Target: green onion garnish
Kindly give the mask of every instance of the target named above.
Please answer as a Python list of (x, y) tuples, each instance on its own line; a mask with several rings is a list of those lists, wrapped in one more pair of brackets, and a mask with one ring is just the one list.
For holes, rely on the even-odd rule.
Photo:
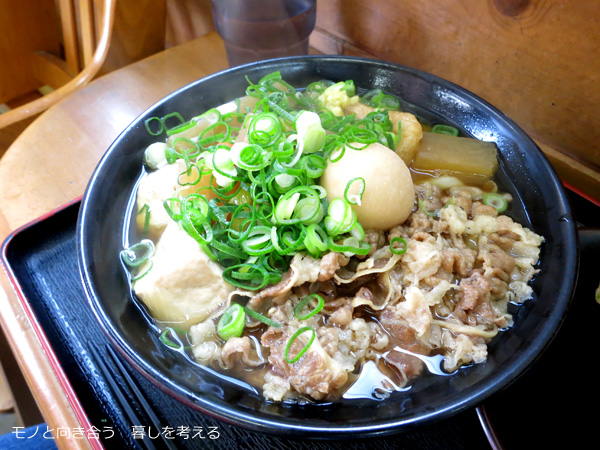
[[(257, 290), (261, 289), (267, 285), (272, 284), (277, 277), (270, 273), (266, 268), (261, 265), (257, 264), (242, 263), (224, 268), (223, 277), (226, 281), (235, 286), (250, 290)], [(231, 260), (235, 260), (235, 258), (228, 258)]]
[(503, 212), (507, 209), (508, 203), (506, 199), (502, 195), (495, 193), (487, 193), (483, 195), (483, 204), (494, 207), (499, 213)]
[(368, 92), (363, 96), (361, 100), (366, 104), (375, 108), (381, 108), (387, 110), (396, 110), (400, 109), (400, 103), (399, 99), (390, 94), (386, 94), (380, 89), (375, 89)]
[[(284, 350), (284, 358), (287, 363), (292, 364), (298, 361), (306, 352), (312, 344), (316, 336), (315, 330), (311, 326), (307, 326), (299, 329), (292, 335), (288, 341)], [(290, 359), (289, 355), (291, 347), (295, 340), (302, 334), (309, 331), (311, 332), (311, 336), (306, 344), (298, 353), (294, 358)]]
[(310, 97), (315, 98), (319, 96), (324, 90), (333, 85), (333, 82), (326, 80), (321, 80), (323, 81), (314, 82), (306, 87), (305, 94)]
[(234, 303), (225, 311), (218, 322), (217, 333), (223, 340), (227, 340), (233, 337), (240, 337), (243, 331), (245, 324), (245, 310), (241, 305)]
[(252, 117), (249, 127), (248, 135), (251, 143), (266, 147), (268, 147), (276, 143), (282, 135), (282, 125), (278, 116), (273, 113), (264, 113)]
[(145, 276), (149, 273), (153, 266), (153, 261), (150, 260), (145, 263), (135, 274), (131, 273), (131, 280), (132, 284)]
[(339, 83), (337, 84), (341, 84), (340, 91), (345, 91), (349, 97), (350, 97), (354, 96), (356, 91), (355, 86), (353, 80), (348, 80)]
[(321, 119), (317, 113), (309, 111), (301, 111), (296, 117), (295, 124), (299, 139), (303, 145), (303, 151), (308, 154), (317, 152), (322, 149), (326, 139), (326, 132), (321, 123)]
[(137, 214), (139, 216), (143, 215), (143, 226), (141, 231), (141, 235), (143, 236), (147, 235), (148, 232), (151, 215), (151, 213), (150, 208), (148, 204), (144, 204), (140, 209)]
[(271, 238), (271, 234), (273, 227), (270, 228), (266, 226), (256, 226), (248, 229), (247, 238), (243, 240), (242, 247), (249, 256), (259, 256), (272, 252), (274, 247)]
[[(314, 293), (307, 296), (298, 304), (294, 310), (294, 314), (298, 320), (305, 320), (313, 316), (321, 311), (324, 306), (324, 300), (322, 296), (316, 293)], [(313, 299), (317, 299), (317, 305), (307, 313), (301, 316), (302, 309)]]
[(335, 252), (342, 253), (348, 256), (356, 254), (357, 255), (366, 255), (371, 251), (371, 247), (368, 243), (359, 241), (356, 237), (350, 236), (344, 239), (340, 242), (335, 242), (331, 236), (329, 236), (328, 243), (328, 249)]
[(171, 136), (193, 128), (196, 124), (194, 121), (188, 121), (175, 126), (171, 128), (165, 130), (167, 135), (167, 136)]
[(300, 186), (287, 192), (280, 198), (275, 207), (274, 219), (278, 225), (287, 225), (305, 223), (310, 222), (319, 212), (321, 205), (319, 192), (308, 186)]
[(186, 348), (179, 342), (175, 342), (167, 335), (174, 333), (174, 329), (169, 327), (166, 327), (161, 333), (159, 337), (159, 339), (162, 343), (171, 348), (173, 348), (179, 350)]
[[(144, 122), (147, 132), (153, 136), (157, 136), (161, 134), (164, 130), (164, 125), (162, 121), (159, 117), (151, 117), (147, 119)], [(152, 125), (155, 124), (156, 122), (156, 125)]]
[[(366, 183), (363, 177), (358, 177), (349, 181), (346, 186), (344, 193), (344, 199), (349, 203), (353, 205), (360, 205), (362, 197), (366, 187)], [(358, 187), (354, 189), (359, 191), (355, 193), (349, 193), (353, 185)]]
[(451, 136), (458, 136), (460, 131), (456, 128), (452, 126), (441, 124), (436, 124), (431, 128), (431, 132), (433, 133), (450, 135)]
[[(348, 145), (358, 151), (377, 141), (393, 146), (398, 139), (386, 110), (380, 109), (358, 120), (354, 115), (338, 117), (320, 104), (319, 96), (324, 90), (334, 87), (354, 96), (355, 88), (353, 81), (336, 83), (325, 81), (311, 84), (305, 91), (298, 91), (283, 80), (278, 71), (261, 78), (256, 84), (249, 80), (247, 94), (258, 100), (248, 111), (223, 114), (214, 108), (186, 122), (179, 113), (147, 119), (146, 127), (153, 136), (165, 132), (171, 136), (161, 151), (158, 146), (148, 153), (148, 168), (157, 167), (165, 161), (170, 164), (182, 160), (185, 164), (178, 180), (185, 192), (195, 191), (191, 196), (181, 198), (176, 195), (163, 201), (163, 205), (169, 217), (191, 236), (211, 259), (224, 267), (223, 278), (234, 286), (250, 290), (257, 290), (281, 280), (295, 253), (303, 251), (318, 259), (327, 251), (340, 251), (350, 256), (367, 254), (370, 247), (364, 240), (365, 234), (351, 206), (359, 203), (365, 187), (363, 178), (356, 178), (348, 184), (344, 198), (327, 203), (327, 192), (317, 184), (329, 161), (339, 160)], [(370, 95), (379, 108), (395, 108), (396, 101), (379, 92)], [(208, 124), (194, 136), (188, 131), (201, 122)], [(237, 142), (237, 131), (247, 133), (247, 140)], [(185, 130), (186, 136), (178, 135)]]
[(246, 307), (243, 307), (243, 308), (247, 315), (269, 326), (271, 326), (277, 328), (281, 328), (282, 326), (281, 324), (253, 310)]
[[(164, 116), (161, 120), (165, 127), (165, 130), (168, 131), (169, 129), (176, 128), (183, 124), (185, 122), (182, 116), (177, 112), (173, 112)], [(168, 121), (172, 121), (174, 118), (177, 123), (173, 126), (168, 126)]]
[(123, 262), (130, 268), (135, 268), (140, 266), (150, 259), (154, 254), (155, 249), (154, 244), (150, 239), (144, 239), (143, 240), (121, 251), (120, 255)]
[(308, 226), (306, 230), (306, 235), (304, 239), (304, 245), (309, 254), (314, 257), (317, 258), (328, 249), (328, 236), (324, 229), (317, 223), (313, 223)]
[(357, 218), (355, 211), (351, 208), (350, 203), (345, 200), (337, 198), (333, 200), (329, 205), (327, 215), (325, 218), (324, 224), (327, 231), (330, 236), (336, 236), (350, 231), (356, 223)]
[[(407, 243), (405, 239), (401, 237), (395, 237), (390, 240), (390, 250), (393, 254), (400, 255), (404, 254), (407, 250)], [(394, 245), (399, 242), (402, 246), (398, 248)]]
[(149, 169), (154, 170), (161, 166), (167, 159), (166, 152), (168, 147), (165, 143), (157, 142), (152, 144), (147, 147), (144, 153), (144, 163)]
[(429, 202), (421, 199), (418, 199), (418, 204), (419, 210), (426, 214), (426, 215), (430, 217), (437, 218), (439, 213), (439, 211), (438, 210), (430, 211), (429, 208)]
[(188, 163), (199, 155), (201, 150), (196, 142), (189, 138), (181, 136), (174, 138), (170, 146), (165, 151), (165, 156), (168, 163), (173, 164), (178, 159), (182, 159)]

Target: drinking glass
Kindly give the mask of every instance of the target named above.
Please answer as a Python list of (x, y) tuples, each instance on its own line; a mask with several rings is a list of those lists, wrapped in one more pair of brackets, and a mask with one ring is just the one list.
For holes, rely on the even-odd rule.
[(212, 14), (216, 30), (224, 41), (228, 60), (231, 67), (251, 62), (285, 56), (302, 55), (308, 53), (308, 39), (315, 26), (316, 18), (316, 0), (211, 0)]

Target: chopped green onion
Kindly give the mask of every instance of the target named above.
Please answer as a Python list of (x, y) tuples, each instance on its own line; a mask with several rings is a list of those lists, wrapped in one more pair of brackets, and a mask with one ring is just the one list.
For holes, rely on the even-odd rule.
[(322, 220), (325, 215), (325, 209), (322, 201), (313, 196), (311, 197), (305, 197), (299, 200), (295, 208), (296, 215), (301, 223), (306, 224), (318, 223)]
[(243, 331), (245, 324), (245, 310), (241, 305), (234, 303), (225, 311), (218, 322), (217, 333), (223, 340), (227, 340), (233, 337), (240, 337)]
[(133, 283), (137, 281), (147, 275), (151, 270), (153, 266), (153, 261), (149, 259), (135, 274), (134, 276), (132, 273), (131, 282)]
[(173, 198), (168, 198), (163, 201), (163, 206), (165, 210), (171, 219), (178, 222), (182, 219), (181, 206), (182, 202), (180, 199), (172, 197)]
[(206, 165), (213, 170), (213, 175), (218, 185), (222, 187), (229, 187), (238, 177), (238, 173), (231, 156), (230, 152), (228, 148), (217, 148), (212, 154), (205, 158)]
[(242, 247), (247, 254), (253, 256), (260, 256), (271, 252), (274, 247), (271, 238), (271, 228), (264, 226), (258, 226), (250, 229), (246, 238), (242, 243)]
[[(404, 254), (407, 250), (407, 243), (405, 239), (401, 237), (395, 237), (390, 240), (390, 250), (393, 254), (400, 255)], [(400, 248), (395, 247), (396, 242), (397, 243), (399, 243), (403, 246)]]
[(302, 223), (306, 223), (312, 220), (320, 211), (321, 205), (319, 193), (311, 187), (307, 186), (300, 186), (289, 191), (281, 196), (275, 207), (274, 218), (278, 225), (286, 225)]
[(377, 107), (379, 104), (384, 95), (383, 91), (380, 89), (373, 89), (362, 96), (361, 100), (366, 104), (370, 106)]
[(144, 153), (144, 163), (149, 169), (154, 170), (160, 167), (167, 160), (166, 155), (166, 151), (168, 147), (167, 143), (157, 142), (152, 144), (147, 147)]
[[(344, 198), (349, 204), (354, 205), (360, 205), (366, 186), (366, 181), (362, 177), (358, 177), (350, 180), (347, 184), (344, 193)], [(358, 192), (354, 193), (350, 193), (350, 189), (351, 189), (353, 185), (358, 186)]]
[[(200, 168), (197, 164), (190, 163), (187, 168), (187, 169), (180, 173), (178, 177), (178, 181), (177, 181), (180, 186), (193, 186), (198, 184), (203, 174), (202, 170)], [(195, 172), (196, 174), (195, 178), (188, 182), (181, 182), (180, 180), (182, 176), (189, 178)]]
[(326, 199), (327, 193), (327, 191), (322, 186), (318, 185), (313, 185), (312, 188), (319, 193), (319, 197), (322, 199)]
[(268, 91), (273, 92), (281, 92), (282, 88), (290, 95), (295, 95), (295, 88), (284, 80), (283, 79), (280, 72), (276, 71), (262, 78), (259, 82), (260, 86)]
[(271, 227), (271, 241), (276, 251), (281, 255), (291, 255), (304, 249), (304, 241), (306, 234), (306, 228), (304, 227), (296, 228), (298, 227)]
[(308, 153), (313, 153), (322, 149), (326, 139), (326, 133), (321, 123), (321, 119), (317, 113), (310, 111), (301, 111), (296, 118), (295, 125), (299, 140), (303, 146), (303, 152)]
[[(292, 364), (298, 361), (306, 352), (312, 344), (316, 336), (316, 332), (311, 326), (307, 326), (299, 329), (292, 335), (288, 341), (284, 350), (284, 358), (287, 363)], [(290, 359), (289, 355), (291, 347), (295, 340), (302, 334), (309, 331), (311, 332), (311, 336), (308, 341), (305, 345), (297, 354), (294, 358)]]
[(400, 108), (400, 103), (399, 99), (391, 95), (387, 94), (386, 93), (381, 100), (379, 107), (388, 110), (399, 110)]
[[(153, 136), (157, 136), (161, 134), (164, 130), (164, 124), (162, 120), (158, 117), (151, 117), (147, 119), (144, 122), (147, 132)], [(158, 129), (153, 129), (151, 124), (155, 123), (153, 122), (158, 122)]]
[(284, 140), (280, 140), (276, 146), (271, 147), (271, 151), (272, 155), (276, 158), (285, 158), (294, 155), (295, 151), (294, 147), (290, 141)]
[(271, 218), (274, 212), (275, 206), (274, 202), (273, 197), (269, 192), (263, 191), (253, 195), (254, 200), (254, 204), (257, 218), (261, 223), (270, 223), (269, 219)]
[(331, 236), (329, 236), (328, 241), (328, 249), (335, 252), (343, 253), (347, 256), (358, 255), (366, 255), (371, 251), (371, 247), (368, 243), (360, 241), (354, 237), (351, 236), (344, 239), (341, 244), (335, 242)]
[(398, 110), (400, 107), (400, 102), (397, 98), (390, 94), (386, 94), (380, 89), (373, 89), (362, 96), (361, 100), (366, 104), (375, 108), (382, 108), (386, 110)]
[(171, 142), (171, 146), (165, 150), (165, 156), (169, 164), (173, 163), (178, 159), (182, 159), (187, 162), (189, 162), (195, 158), (200, 154), (200, 149), (196, 142), (186, 137), (181, 136), (176, 138)]
[(269, 326), (271, 326), (277, 328), (281, 328), (282, 326), (281, 324), (253, 310), (246, 307), (243, 307), (243, 308), (247, 315)]
[(143, 227), (141, 231), (142, 236), (143, 235), (147, 235), (148, 232), (151, 215), (151, 213), (150, 208), (148, 204), (144, 204), (140, 209), (137, 214), (139, 216), (143, 214), (144, 214), (143, 219)]
[(248, 264), (244, 263), (231, 266), (224, 269), (222, 276), (226, 281), (235, 286), (254, 291), (261, 289), (272, 282), (272, 276), (263, 266), (256, 264)]
[(231, 225), (227, 231), (230, 239), (233, 243), (238, 244), (249, 238), (250, 234), (253, 230), (255, 226), (257, 215), (253, 205), (242, 203), (234, 210), (230, 218), (229, 222)]
[(348, 129), (347, 133), (349, 142), (346, 145), (351, 149), (359, 151), (364, 149), (373, 143), (377, 142), (378, 136), (377, 132), (374, 130), (370, 130), (357, 127), (353, 127)]
[[(168, 132), (169, 129), (175, 128), (179, 126), (185, 122), (182, 116), (177, 112), (173, 112), (164, 116), (161, 120), (165, 127), (165, 130)], [(174, 119), (172, 118), (176, 119), (177, 123), (175, 126), (167, 126), (167, 121)]]
[(502, 195), (495, 193), (487, 193), (483, 195), (483, 203), (493, 207), (500, 213), (504, 212), (507, 208), (508, 204), (507, 200)]
[(223, 121), (219, 121), (209, 125), (209, 126), (202, 130), (197, 139), (197, 147), (209, 150), (213, 146), (217, 146), (221, 143), (228, 142), (231, 136), (231, 127), (229, 123)]
[(270, 158), (269, 153), (264, 150), (260, 145), (254, 144), (248, 144), (241, 142), (234, 144), (229, 151), (230, 158), (234, 165), (248, 171), (255, 171), (266, 167), (270, 162)]
[(339, 89), (341, 91), (345, 91), (349, 97), (351, 97), (355, 95), (355, 86), (353, 80), (346, 80), (346, 81), (338, 83), (338, 85), (342, 84), (341, 85)]
[(170, 338), (169, 338), (168, 334), (172, 334), (174, 332), (173, 328), (167, 327), (161, 333), (159, 337), (159, 339), (162, 343), (171, 348), (173, 348), (179, 350), (183, 348), (184, 348), (183, 344), (179, 342), (175, 342)]
[(298, 180), (296, 176), (285, 173), (277, 174), (273, 179), (279, 192), (284, 193), (294, 186)]
[(155, 249), (154, 244), (150, 239), (144, 239), (141, 241), (133, 245), (126, 249), (122, 250), (120, 254), (123, 261), (128, 267), (133, 268), (140, 266), (151, 258), (154, 254)]
[(437, 218), (439, 213), (437, 210), (431, 211), (428, 209), (429, 205), (429, 202), (424, 201), (420, 198), (418, 201), (418, 206), (420, 210), (428, 216), (430, 217)]
[(329, 161), (333, 163), (339, 161), (344, 156), (346, 148), (345, 145), (345, 141), (341, 141), (336, 139), (332, 141), (329, 151)]
[(312, 154), (304, 156), (301, 160), (301, 163), (305, 171), (307, 176), (314, 179), (321, 177), (324, 171), (327, 166), (327, 160), (321, 156), (317, 154)]
[(196, 122), (197, 122), (201, 120), (205, 120), (210, 123), (215, 123), (219, 121), (220, 121), (222, 116), (220, 111), (216, 108), (213, 108), (208, 110), (202, 114), (191, 119)]
[[(324, 306), (324, 300), (322, 296), (316, 293), (314, 293), (307, 296), (298, 304), (294, 310), (294, 314), (298, 320), (305, 320), (313, 316), (321, 311)], [(317, 305), (311, 310), (307, 313), (301, 316), (302, 309), (313, 299), (317, 299)]]
[(264, 113), (252, 117), (249, 127), (248, 134), (251, 143), (266, 147), (270, 146), (277, 142), (282, 133), (282, 126), (279, 117), (273, 113)]
[(130, 281), (133, 283), (142, 278), (149, 273), (153, 266), (153, 261), (150, 259), (154, 256), (155, 248), (153, 242), (148, 239), (143, 239), (143, 240), (121, 251), (120, 254), (121, 259), (126, 266), (131, 277)]
[[(158, 144), (145, 154), (149, 170), (166, 162), (171, 164), (183, 159), (186, 168), (178, 176), (179, 187), (196, 186), (194, 195), (181, 199), (176, 194), (162, 203), (167, 214), (198, 243), (211, 260), (224, 267), (223, 278), (234, 286), (250, 290), (257, 290), (281, 280), (295, 253), (303, 251), (318, 259), (327, 251), (340, 251), (347, 255), (367, 255), (371, 246), (364, 241), (365, 233), (352, 208), (352, 204), (359, 204), (365, 188), (364, 178), (356, 178), (347, 184), (344, 197), (328, 203), (326, 190), (317, 184), (329, 162), (341, 158), (347, 146), (360, 151), (376, 141), (393, 148), (397, 142), (387, 109), (394, 109), (398, 102), (380, 91), (372, 95), (379, 109), (358, 120), (355, 115), (339, 116), (323, 107), (319, 97), (326, 89), (337, 90), (354, 96), (356, 92), (353, 80), (336, 83), (328, 81), (314, 83), (303, 92), (298, 92), (283, 80), (279, 71), (264, 76), (256, 85), (249, 81), (248, 94), (255, 98), (254, 106), (243, 113), (239, 111), (234, 113), (223, 113), (214, 108), (186, 122), (177, 112), (161, 118), (149, 118), (145, 124), (151, 134), (167, 133), (171, 137), (166, 144)], [(248, 135), (238, 142), (236, 133), (242, 131)], [(185, 130), (197, 131), (198, 136), (186, 131), (186, 136), (178, 134)], [(198, 187), (205, 175), (210, 180)], [(141, 263), (143, 269), (152, 265)]]
[(167, 136), (172, 136), (172, 135), (180, 133), (190, 129), (194, 127), (197, 124), (193, 121), (189, 121), (168, 129), (166, 129), (166, 132)]
[(319, 95), (326, 89), (334, 84), (334, 83), (328, 80), (323, 80), (321, 81), (313, 82), (306, 87), (305, 92), (309, 97), (315, 98)]
[[(184, 130), (183, 128), (187, 129), (194, 125), (193, 123), (189, 126), (189, 122), (185, 124), (185, 122), (181, 115), (177, 112), (173, 112), (161, 118), (157, 117), (151, 117), (145, 120), (144, 124), (148, 133), (154, 136), (157, 136), (166, 131), (167, 135), (173, 134)], [(174, 118), (175, 118), (177, 122), (176, 126), (168, 126), (166, 122)], [(154, 129), (155, 128), (152, 124), (155, 122), (159, 123), (158, 124), (158, 128)]]
[(327, 234), (323, 228), (317, 223), (312, 223), (307, 227), (306, 231), (306, 235), (304, 239), (304, 245), (309, 253), (314, 257), (320, 257), (322, 253), (328, 249), (328, 238)]
[(456, 128), (452, 126), (441, 124), (436, 124), (431, 128), (431, 132), (433, 133), (450, 135), (451, 136), (458, 136), (460, 131)]
[(199, 209), (191, 209), (189, 210), (184, 210), (184, 213), (180, 221), (180, 224), (184, 230), (200, 244), (207, 244), (212, 241), (213, 231), (206, 215), (203, 215)]
[(325, 227), (329, 235), (334, 236), (345, 233), (350, 231), (355, 224), (357, 219), (355, 212), (347, 201), (342, 199), (336, 198), (329, 204), (327, 215), (324, 222)]

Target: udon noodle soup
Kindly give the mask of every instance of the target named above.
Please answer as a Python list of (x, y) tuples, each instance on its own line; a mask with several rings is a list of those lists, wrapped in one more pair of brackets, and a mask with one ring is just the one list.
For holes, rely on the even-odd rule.
[(157, 141), (145, 150), (144, 173), (136, 188), (136, 243), (120, 253), (134, 293), (161, 328), (161, 343), (186, 353), (198, 363), (255, 386), (269, 402), (331, 401), (344, 397), (381, 397), (392, 391), (410, 388), (410, 382), (426, 370), (446, 375), (486, 360), (488, 342), (513, 323), (508, 304), (519, 304), (533, 295), (528, 282), (534, 277), (543, 238), (510, 218), (511, 196), (500, 191), (494, 176), (498, 168), (495, 144), (463, 136), (452, 126), (427, 122), (402, 109), (399, 99), (380, 90), (358, 93), (352, 81), (314, 83), (304, 89), (296, 89), (275, 73), (249, 84), (246, 96), (185, 121), (178, 113), (149, 119), (145, 125)]

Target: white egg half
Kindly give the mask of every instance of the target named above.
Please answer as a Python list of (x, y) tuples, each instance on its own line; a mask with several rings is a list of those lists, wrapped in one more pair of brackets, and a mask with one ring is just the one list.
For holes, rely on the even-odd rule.
[[(349, 181), (359, 177), (365, 179), (365, 189), (360, 204), (354, 205), (358, 220), (365, 229), (386, 230), (405, 221), (411, 213), (414, 206), (415, 192), (409, 169), (402, 159), (393, 151), (381, 144), (375, 143), (361, 150), (355, 150), (347, 146), (341, 159), (335, 162), (330, 162), (321, 178), (320, 183), (327, 191), (327, 198), (329, 202), (336, 198), (344, 198), (345, 189)], [(352, 195), (355, 184), (358, 188), (358, 183), (353, 183), (350, 191)], [(361, 144), (350, 144), (359, 148)]]

